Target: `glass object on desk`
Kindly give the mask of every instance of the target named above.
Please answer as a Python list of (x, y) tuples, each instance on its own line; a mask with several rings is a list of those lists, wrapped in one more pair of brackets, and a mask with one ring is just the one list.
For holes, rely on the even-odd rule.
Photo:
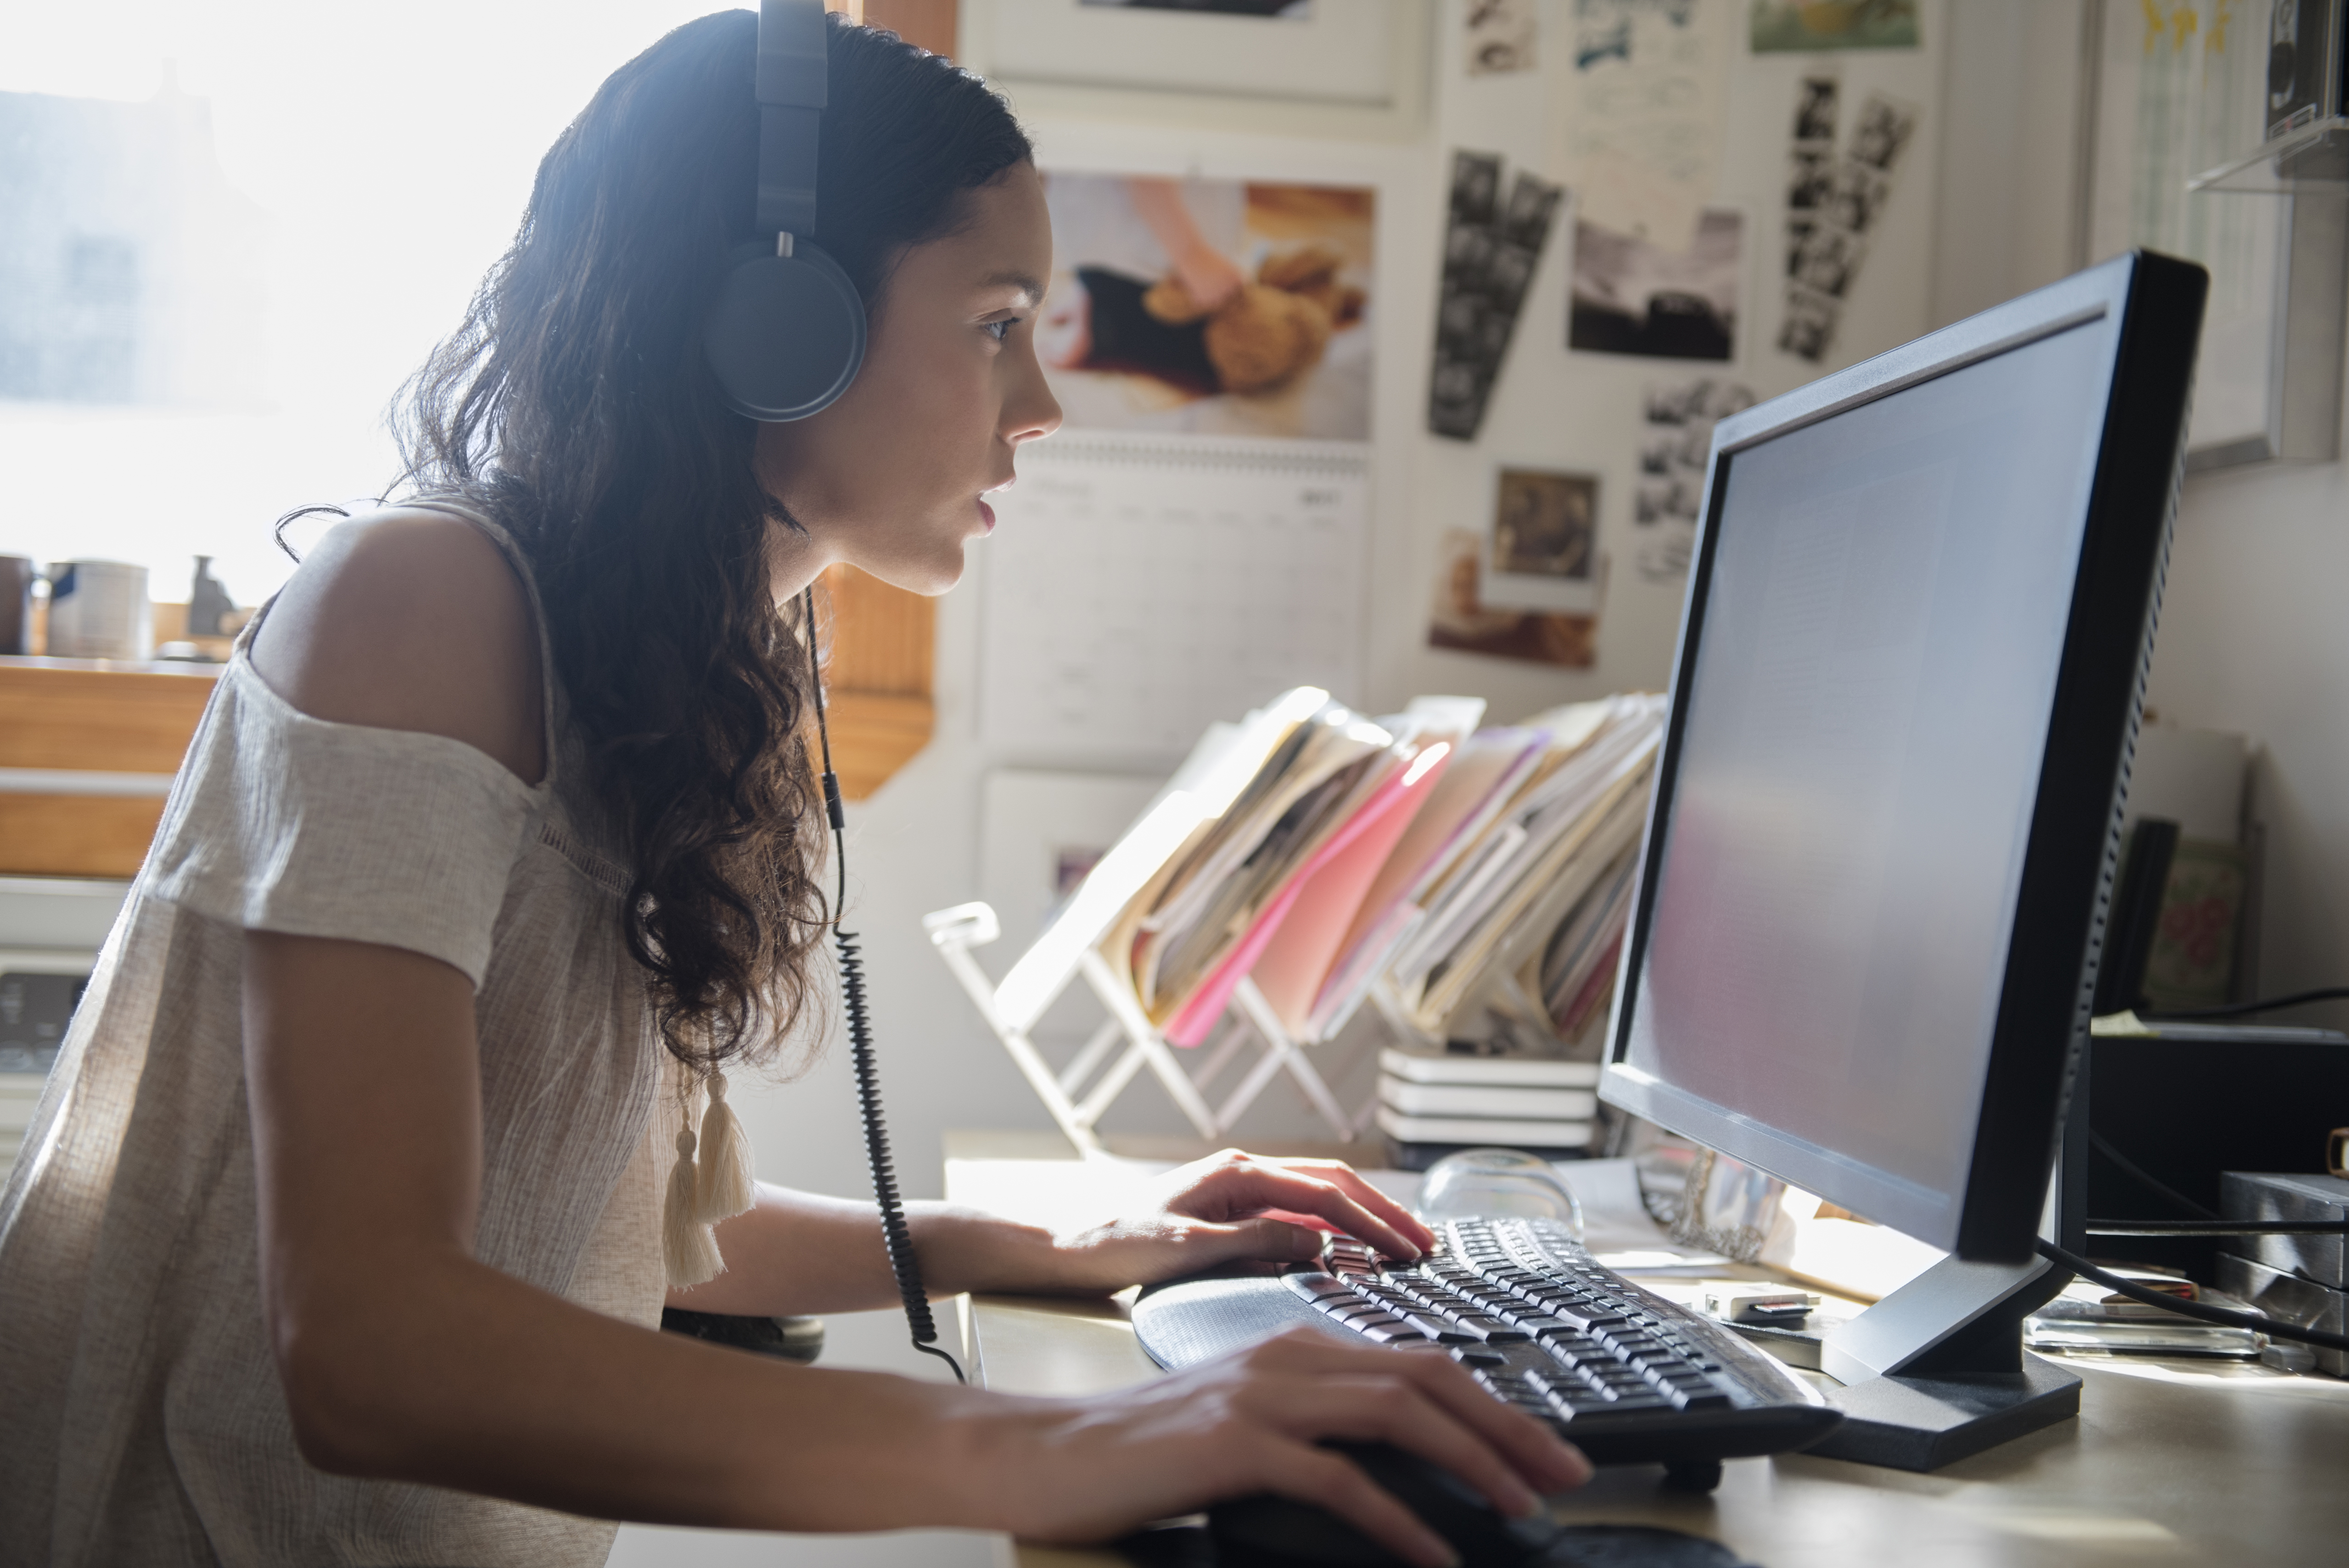
[(1423, 1180), (1417, 1205), (1419, 1215), (1432, 1225), (1454, 1219), (1507, 1216), (1560, 1221), (1578, 1243), (1585, 1233), (1581, 1202), (1549, 1162), (1519, 1150), (1499, 1148), (1475, 1148), (1457, 1151), (1431, 1163)]
[[(2023, 1321), (2023, 1344), (2031, 1351), (2098, 1355), (2129, 1354), (2250, 1360), (2260, 1357), (2263, 1336), (2250, 1329), (2199, 1322), (2106, 1292), (2102, 1285), (2076, 1279), (2054, 1300)], [(2182, 1298), (2240, 1311), (2258, 1310), (2230, 1295), (2145, 1269), (2121, 1268), (2118, 1273), (2153, 1288), (2174, 1288)]]
[(1757, 1262), (1786, 1191), (1785, 1184), (1754, 1168), (1701, 1146), (1689, 1170), (1679, 1213), (1671, 1227), (1671, 1237), (1682, 1245), (1716, 1253), (1740, 1263)]

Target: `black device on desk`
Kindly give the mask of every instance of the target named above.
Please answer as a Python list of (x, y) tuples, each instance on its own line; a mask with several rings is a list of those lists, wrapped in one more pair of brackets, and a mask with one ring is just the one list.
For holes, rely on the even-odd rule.
[[(1738, 1359), (1732, 1336), (1600, 1270), (1558, 1236), (1521, 1222), (1451, 1227), (1444, 1259), (1377, 1283), (1409, 1298), (1427, 1275), (1522, 1335), (1487, 1372), (1497, 1394), (1546, 1413), (1598, 1460), (1705, 1460), (1788, 1447), (1924, 1470), (2077, 1411), (2079, 1379), (2021, 1351), (2020, 1323), (2069, 1277), (2037, 1253), (2067, 1082), (2085, 1041), (2172, 512), (2207, 274), (2194, 264), (2137, 252), (1725, 419), (1718, 425), (1600, 1091), (1604, 1099), (1952, 1254), (1829, 1339), (1823, 1357), (1847, 1418), (1837, 1426), (1784, 1369)], [(1145, 1295), (1133, 1315), (1144, 1348), (1174, 1366), (1232, 1340), (1251, 1313), (1272, 1325), (1325, 1284), (1204, 1281)], [(1553, 1353), (1563, 1298), (1577, 1291), (1614, 1321)]]

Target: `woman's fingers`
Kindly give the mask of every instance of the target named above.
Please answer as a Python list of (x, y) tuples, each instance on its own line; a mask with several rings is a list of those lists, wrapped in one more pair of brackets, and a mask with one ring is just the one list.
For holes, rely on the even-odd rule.
[(1337, 1226), (1392, 1257), (1414, 1258), (1434, 1245), (1434, 1233), (1341, 1161), (1260, 1159), (1237, 1150), (1226, 1150), (1172, 1174), (1177, 1191), (1168, 1208), (1210, 1220), (1226, 1220), (1240, 1212), (1280, 1208)]
[(1326, 1180), (1350, 1197), (1361, 1207), (1409, 1240), (1423, 1252), (1434, 1245), (1434, 1231), (1341, 1161), (1273, 1161), (1282, 1168)]
[(1407, 1379), (1385, 1375), (1320, 1378), (1309, 1411), (1299, 1413), (1313, 1438), (1382, 1443), (1411, 1452), (1453, 1473), (1509, 1517), (1522, 1517), (1539, 1507), (1541, 1492), (1486, 1439)]
[[(1407, 1386), (1454, 1429), (1470, 1435), (1535, 1491), (1547, 1494), (1583, 1484), (1592, 1472), (1587, 1459), (1542, 1423), (1495, 1398), (1462, 1367), (1432, 1346), (1422, 1348), (1348, 1345), (1319, 1330), (1300, 1327), (1267, 1343), (1260, 1351), (1273, 1369), (1317, 1382), (1336, 1383), (1348, 1378), (1374, 1377)], [(1497, 1505), (1507, 1506), (1482, 1480), (1433, 1453), (1425, 1453), (1492, 1497)], [(1423, 1452), (1398, 1429), (1381, 1433), (1390, 1440)], [(1346, 1435), (1330, 1429), (1312, 1436)], [(1303, 1408), (1319, 1408), (1309, 1398)]]
[(1191, 1222), (1188, 1226), (1193, 1243), (1184, 1254), (1183, 1267), (1193, 1272), (1244, 1259), (1279, 1263), (1309, 1261), (1319, 1255), (1324, 1239), (1321, 1232), (1274, 1216), (1260, 1216), (1237, 1222)]
[[(1541, 1422), (1495, 1398), (1454, 1361), (1433, 1348), (1395, 1352), (1426, 1397), (1461, 1420), (1506, 1459), (1539, 1492), (1550, 1493), (1578, 1486), (1588, 1480), (1593, 1470), (1586, 1457)], [(1372, 1347), (1369, 1354), (1379, 1355), (1393, 1347)]]
[(1375, 1484), (1359, 1466), (1330, 1450), (1298, 1444), (1278, 1449), (1265, 1470), (1266, 1491), (1321, 1507), (1410, 1562), (1429, 1568), (1445, 1568), (1459, 1562), (1458, 1553), (1392, 1493)]
[(1425, 1250), (1420, 1242), (1382, 1219), (1337, 1184), (1321, 1177), (1297, 1172), (1277, 1162), (1244, 1159), (1207, 1171), (1168, 1207), (1215, 1221), (1273, 1208), (1320, 1220), (1392, 1256), (1411, 1260)]

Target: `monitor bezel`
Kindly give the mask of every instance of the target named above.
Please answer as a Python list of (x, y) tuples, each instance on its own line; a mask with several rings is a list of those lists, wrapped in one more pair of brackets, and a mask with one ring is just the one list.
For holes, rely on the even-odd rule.
[(1979, 1119), (1953, 1222), (1918, 1238), (1971, 1260), (2022, 1261), (2031, 1256), (2069, 1089), (2087, 1036), (2096, 965), (2119, 849), (2121, 819), (2184, 458), (2186, 416), (2208, 275), (2199, 265), (2135, 251), (1723, 419), (1715, 428), (1673, 663), (1669, 715), (1644, 830), (1630, 921), (1620, 961), (1599, 1093), (1608, 1102), (1807, 1189), (1853, 1212), (1888, 1217), (1909, 1206), (1889, 1185), (1819, 1161), (1813, 1144), (1746, 1118), (1729, 1116), (1626, 1062), (1663, 845), (1656, 827), (1669, 819), (1685, 723), (1683, 698), (1699, 652), (1728, 463), (1739, 451), (2057, 334), (2110, 318), (2117, 324), (2113, 369), (1994, 1022)]

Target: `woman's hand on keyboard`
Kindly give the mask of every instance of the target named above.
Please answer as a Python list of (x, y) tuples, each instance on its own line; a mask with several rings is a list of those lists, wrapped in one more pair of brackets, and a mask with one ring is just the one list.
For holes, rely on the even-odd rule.
[(1166, 1173), (1154, 1183), (1141, 1212), (1055, 1239), (1054, 1277), (1044, 1288), (1081, 1291), (1112, 1291), (1251, 1261), (1275, 1265), (1316, 1257), (1330, 1229), (1350, 1233), (1384, 1254), (1409, 1261), (1433, 1245), (1433, 1233), (1341, 1161), (1268, 1159), (1228, 1149)]
[(1442, 1466), (1513, 1518), (1538, 1509), (1541, 1496), (1580, 1485), (1591, 1474), (1588, 1460), (1540, 1424), (1494, 1398), (1456, 1363), (1436, 1351), (1348, 1345), (1315, 1329), (1302, 1327), (1219, 1360), (1128, 1389), (1084, 1399), (1025, 1401), (982, 1446), (988, 1484), (998, 1489), (1003, 1527), (1028, 1540), (1075, 1543), (1112, 1538), (1150, 1520), (1183, 1514), (1230, 1498), (1270, 1492), (1323, 1507), (1413, 1563), (1435, 1566), (1455, 1560), (1447, 1544), (1350, 1460), (1318, 1445), (1327, 1440), (1387, 1443)]

